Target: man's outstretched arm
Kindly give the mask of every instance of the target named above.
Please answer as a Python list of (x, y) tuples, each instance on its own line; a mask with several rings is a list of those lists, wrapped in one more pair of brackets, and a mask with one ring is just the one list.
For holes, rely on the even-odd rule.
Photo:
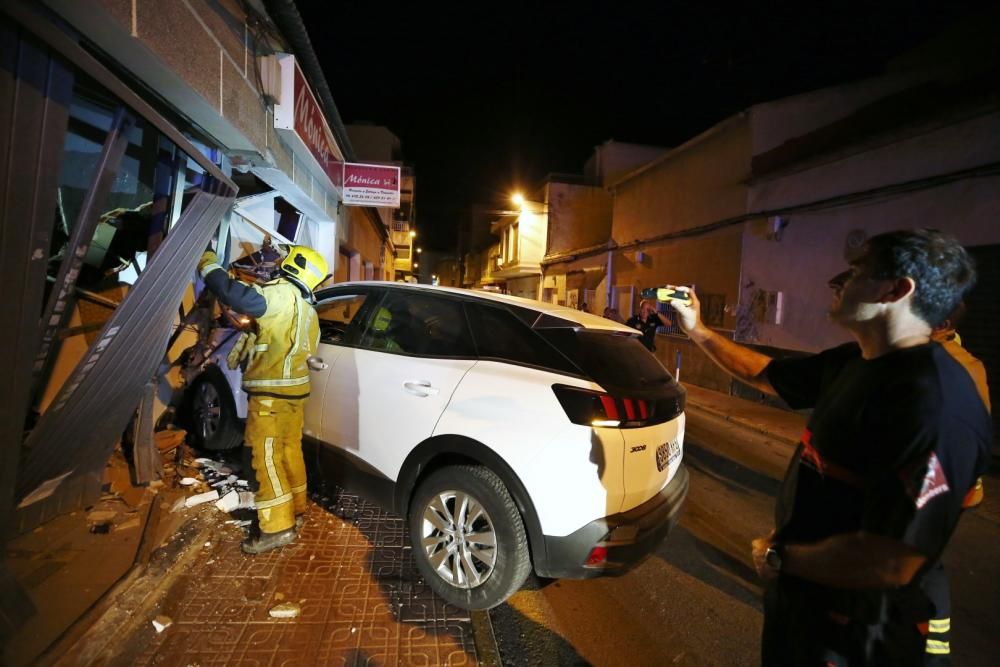
[(765, 371), (772, 358), (735, 343), (705, 326), (700, 317), (700, 302), (692, 288), (690, 304), (673, 300), (668, 302), (678, 314), (678, 323), (681, 329), (720, 367), (738, 380), (770, 395), (778, 395), (768, 379)]

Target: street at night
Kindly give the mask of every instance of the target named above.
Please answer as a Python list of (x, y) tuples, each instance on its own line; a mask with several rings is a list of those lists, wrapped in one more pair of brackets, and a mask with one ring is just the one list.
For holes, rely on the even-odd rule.
[(0, 337), (8, 374), (0, 400), (0, 666), (245, 666), (827, 665), (831, 667), (992, 665), (1000, 651), (1000, 335), (1000, 7), (978, 0), (724, 6), (672, 3), (368, 4), (305, 0), (0, 0), (0, 274), (10, 306)]

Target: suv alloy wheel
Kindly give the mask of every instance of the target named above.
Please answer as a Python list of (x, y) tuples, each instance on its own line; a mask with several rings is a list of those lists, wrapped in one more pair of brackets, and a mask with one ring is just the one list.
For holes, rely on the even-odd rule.
[(520, 513), (502, 481), (491, 471), (483, 466), (460, 465), (446, 467), (432, 473), (419, 485), (410, 504), (408, 521), (415, 559), (419, 569), (433, 590), (447, 602), (466, 609), (488, 609), (501, 603), (520, 588), (531, 570), (527, 539)]

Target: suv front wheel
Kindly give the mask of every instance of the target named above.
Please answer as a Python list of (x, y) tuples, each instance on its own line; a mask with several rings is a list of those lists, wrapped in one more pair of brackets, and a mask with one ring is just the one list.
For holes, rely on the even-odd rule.
[(418, 568), (433, 590), (447, 602), (466, 609), (487, 609), (502, 603), (522, 586), (531, 569), (527, 539), (520, 513), (502, 481), (490, 469), (475, 465), (455, 465), (435, 471), (419, 485), (410, 503), (408, 520), (413, 551)]

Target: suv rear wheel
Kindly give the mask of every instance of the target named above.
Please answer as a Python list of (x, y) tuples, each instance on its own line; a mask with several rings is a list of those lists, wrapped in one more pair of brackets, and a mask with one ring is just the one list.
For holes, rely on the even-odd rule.
[(418, 487), (410, 504), (408, 521), (415, 559), (421, 573), (435, 592), (447, 602), (466, 609), (487, 609), (502, 603), (522, 586), (531, 569), (527, 539), (520, 513), (502, 481), (493, 472), (482, 466), (461, 465), (446, 467), (432, 473)]

